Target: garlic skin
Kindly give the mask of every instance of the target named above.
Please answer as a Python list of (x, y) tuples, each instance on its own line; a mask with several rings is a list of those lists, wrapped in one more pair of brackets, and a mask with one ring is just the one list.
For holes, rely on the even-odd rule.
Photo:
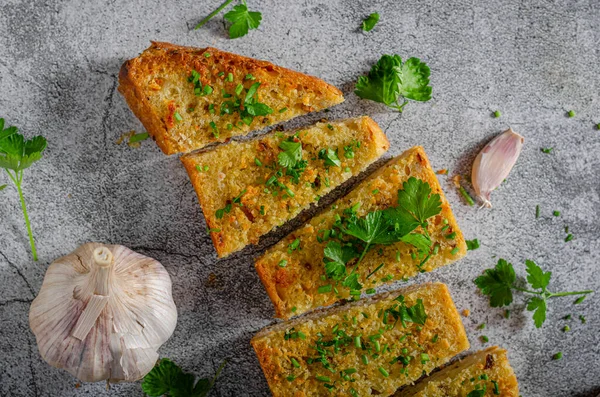
[(49, 266), (39, 293), (32, 303), (29, 314), (29, 324), (36, 338), (40, 354), (50, 365), (64, 369), (82, 381), (91, 382), (106, 380), (113, 382), (139, 380), (151, 370), (158, 358), (157, 350), (173, 333), (177, 320), (177, 312), (172, 296), (171, 280), (165, 268), (157, 261), (119, 245), (105, 245), (97, 243), (86, 243), (70, 254), (56, 260)]
[(473, 164), (471, 177), (473, 187), (477, 195), (483, 202), (483, 206), (491, 208), (491, 192), (499, 186), (509, 174), (516, 162), (521, 152), (524, 140), (523, 136), (515, 132), (510, 128), (501, 134), (488, 143), (477, 156)]

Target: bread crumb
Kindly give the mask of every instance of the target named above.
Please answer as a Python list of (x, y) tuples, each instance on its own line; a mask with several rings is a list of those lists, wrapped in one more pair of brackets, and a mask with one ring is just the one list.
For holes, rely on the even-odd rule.
[(456, 188), (460, 188), (461, 185), (460, 184), (461, 176), (459, 175), (457, 175), (452, 178), (453, 182), (456, 187)]
[(81, 384), (80, 383), (76, 383), (75, 386), (76, 390), (77, 389), (81, 387)]
[(448, 169), (441, 169), (437, 171), (436, 170), (436, 174), (441, 175), (447, 175), (448, 173)]
[(468, 309), (464, 309), (461, 313), (464, 317), (468, 317), (470, 314), (470, 310)]

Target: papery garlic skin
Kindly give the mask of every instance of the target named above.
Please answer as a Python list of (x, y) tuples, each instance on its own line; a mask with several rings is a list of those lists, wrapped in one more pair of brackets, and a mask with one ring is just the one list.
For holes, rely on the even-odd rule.
[[(138, 380), (150, 371), (158, 358), (157, 350), (173, 333), (177, 320), (177, 312), (172, 296), (171, 280), (166, 270), (158, 261), (135, 252), (123, 246), (89, 243), (81, 246), (70, 254), (56, 260), (48, 268), (40, 292), (31, 305), (29, 316), (30, 326), (36, 337), (40, 354), (49, 364), (66, 370), (82, 381), (91, 382), (106, 380), (113, 382)], [(84, 312), (87, 319), (79, 319)]]
[(486, 145), (478, 155), (475, 160), (472, 169), (472, 184), (475, 192), (482, 201), (485, 207), (491, 208), (491, 192), (497, 188), (507, 177), (515, 164), (521, 152), (524, 140), (522, 136), (510, 128), (495, 138)]

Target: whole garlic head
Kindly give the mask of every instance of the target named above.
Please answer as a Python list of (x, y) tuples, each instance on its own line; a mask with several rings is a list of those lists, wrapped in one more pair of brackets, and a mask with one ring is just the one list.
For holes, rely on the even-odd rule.
[(31, 305), (29, 316), (30, 327), (35, 335), (41, 356), (51, 365), (66, 370), (82, 381), (91, 382), (106, 380), (113, 382), (138, 380), (150, 371), (158, 358), (157, 350), (173, 333), (177, 320), (177, 311), (172, 297), (170, 277), (164, 267), (157, 261), (119, 245), (105, 245), (97, 243), (86, 243), (70, 254), (56, 260), (48, 267), (40, 292)]

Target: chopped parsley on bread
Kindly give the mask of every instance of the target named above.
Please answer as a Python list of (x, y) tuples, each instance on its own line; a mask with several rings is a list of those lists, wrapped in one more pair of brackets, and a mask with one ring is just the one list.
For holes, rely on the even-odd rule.
[(343, 102), (344, 98), (340, 90), (320, 79), (281, 67), (268, 62), (241, 56), (209, 47), (205, 48), (184, 47), (167, 43), (154, 42), (139, 56), (124, 63), (119, 74), (119, 90), (124, 96), (130, 108), (166, 154), (189, 152), (215, 142), (223, 142), (234, 136), (239, 136), (307, 113), (324, 109)]
[(275, 397), (302, 396), (390, 396), (400, 387), (411, 384), (437, 367), (446, 363), (454, 356), (470, 347), (462, 322), (445, 284), (431, 283), (410, 287), (343, 305), (315, 312), (294, 320), (276, 324), (259, 332), (251, 341), (272, 393)]
[(499, 395), (505, 397), (519, 397), (517, 378), (508, 360), (506, 350), (495, 346), (470, 355), (444, 368), (430, 376), (423, 379), (414, 385), (403, 388), (394, 395), (394, 397), (490, 397)]
[(422, 147), (414, 147), (393, 159), (322, 213), (300, 228), (290, 234), (256, 260), (255, 267), (274, 305), (277, 318), (287, 318), (352, 297), (356, 299), (362, 293), (383, 284), (402, 279), (452, 263), (466, 255), (466, 243)]
[(260, 237), (294, 217), (329, 192), (353, 176), (358, 174), (383, 155), (389, 147), (389, 142), (380, 128), (371, 118), (365, 116), (334, 122), (321, 122), (309, 127), (287, 132), (274, 132), (252, 140), (231, 143), (213, 149), (188, 154), (181, 157), (197, 194), (218, 256), (224, 257), (249, 245), (258, 243)]

